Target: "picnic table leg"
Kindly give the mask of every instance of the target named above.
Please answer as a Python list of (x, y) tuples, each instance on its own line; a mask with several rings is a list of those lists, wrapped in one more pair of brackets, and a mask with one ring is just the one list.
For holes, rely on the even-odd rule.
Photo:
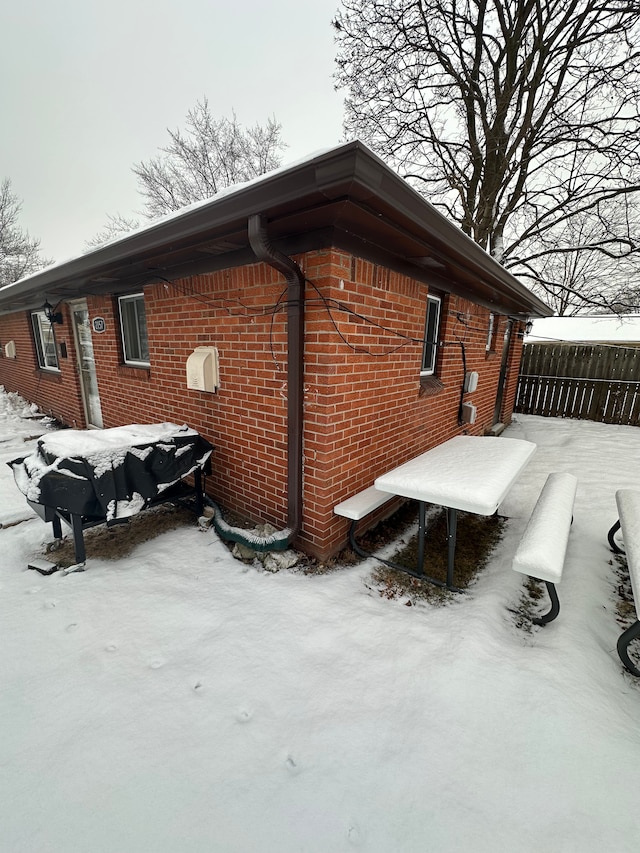
[(617, 520), (608, 532), (607, 536), (609, 544), (613, 552), (619, 554), (625, 554), (624, 550), (620, 548), (617, 544), (614, 539), (615, 535), (620, 529), (621, 525), (620, 520)]
[(419, 519), (418, 542), (417, 565), (418, 574), (423, 575), (424, 573), (425, 538), (426, 530), (426, 510), (424, 501), (419, 501)]
[(532, 622), (537, 625), (543, 626), (552, 621), (558, 616), (560, 609), (559, 600), (556, 589), (555, 584), (549, 581), (545, 581), (546, 588), (551, 602), (551, 608), (547, 613), (532, 619)]
[(640, 670), (630, 659), (627, 649), (630, 642), (640, 637), (640, 621), (636, 621), (620, 635), (617, 644), (617, 650), (620, 658), (627, 670), (636, 676), (640, 676)]
[(455, 508), (447, 507), (447, 588), (453, 588), (454, 568), (457, 531), (457, 512)]
[[(395, 570), (403, 572), (441, 588), (448, 588), (445, 583), (424, 573), (424, 560), (426, 523), (426, 506), (423, 502), (419, 502), (419, 512), (420, 524), (418, 538), (418, 565), (416, 570), (412, 570), (403, 565), (384, 559), (364, 550), (357, 542), (356, 535), (357, 520), (352, 521), (349, 532), (349, 542), (355, 553), (364, 558), (374, 557), (379, 562)], [(456, 592), (461, 592), (461, 590), (449, 585), (450, 590)]]

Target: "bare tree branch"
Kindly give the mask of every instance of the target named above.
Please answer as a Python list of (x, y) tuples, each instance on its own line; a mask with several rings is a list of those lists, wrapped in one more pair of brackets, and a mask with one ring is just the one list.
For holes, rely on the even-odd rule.
[[(186, 116), (186, 129), (168, 130), (169, 142), (155, 158), (135, 164), (132, 168), (138, 183), (138, 190), (144, 201), (143, 218), (152, 220), (197, 201), (212, 197), (225, 187), (252, 179), (273, 169), (280, 165), (282, 152), (286, 146), (281, 137), (281, 126), (272, 116), (264, 126), (259, 124), (246, 128), (239, 123), (234, 112), (231, 118), (215, 118), (212, 114), (207, 99), (203, 98)], [(119, 215), (109, 217), (106, 227), (86, 244), (88, 248), (93, 248), (116, 236), (132, 229), (139, 222)]]
[(51, 260), (41, 257), (40, 250), (40, 241), (31, 237), (28, 232), (20, 228), (18, 224), (22, 203), (12, 190), (10, 179), (4, 179), (0, 185), (0, 287), (18, 280), (27, 275), (49, 264)]
[[(585, 252), (607, 262), (640, 255), (639, 218), (618, 216), (621, 203), (634, 213), (640, 193), (640, 4), (635, 0), (372, 0), (342, 0), (342, 8), (334, 20), (338, 49), (336, 83), (347, 90), (345, 128), (348, 137), (361, 137), (458, 223), (464, 231), (514, 272), (534, 277), (537, 269), (543, 282), (549, 279), (543, 258), (566, 240), (567, 251)], [(562, 274), (573, 305), (580, 303), (580, 289), (565, 279), (577, 266), (562, 266)], [(590, 239), (583, 245), (574, 242), (583, 219)]]

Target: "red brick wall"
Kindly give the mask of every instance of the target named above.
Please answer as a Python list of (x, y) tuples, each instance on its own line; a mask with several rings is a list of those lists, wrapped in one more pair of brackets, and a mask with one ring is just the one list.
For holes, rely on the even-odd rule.
[[(63, 325), (55, 324), (54, 329), (58, 353), (59, 371), (43, 370), (38, 365), (30, 314), (26, 311), (0, 317), (0, 382), (7, 391), (18, 392), (29, 401), (37, 404), (40, 410), (75, 428), (85, 428), (85, 421), (76, 366), (74, 339), (69, 312), (65, 306), (57, 306), (63, 315)], [(13, 340), (16, 346), (16, 359), (6, 358), (4, 348), (7, 343)], [(61, 356), (61, 347), (66, 346), (67, 358)]]
[[(333, 252), (331, 268), (317, 282), (332, 306), (339, 302), (354, 311), (351, 315), (333, 306), (330, 318), (326, 306), (308, 289), (306, 333), (305, 482), (305, 521), (313, 519), (313, 540), (306, 528), (302, 535), (309, 548), (323, 555), (346, 540), (348, 522), (332, 514), (334, 505), (373, 483), (375, 476), (461, 432), (480, 435), (492, 426), (500, 368), (501, 347), (506, 318), (496, 318), (496, 351), (486, 353), (489, 311), (457, 297), (443, 298), (441, 339), (447, 343), (438, 352), (436, 372), (444, 387), (436, 394), (422, 393), (420, 370), (428, 288), (421, 283), (345, 254)], [(476, 424), (459, 427), (458, 409), (463, 378), (462, 344), (465, 352), (467, 370), (479, 372), (478, 389), (463, 398), (477, 406)], [(359, 313), (383, 327), (401, 334), (395, 335), (354, 316)]]
[[(443, 386), (437, 393), (425, 393), (419, 381), (428, 287), (416, 281), (337, 250), (323, 250), (296, 257), (307, 277), (305, 339), (303, 528), (297, 543), (324, 558), (347, 541), (347, 521), (334, 515), (332, 506), (371, 484), (378, 474), (463, 431), (481, 435), (493, 422), (505, 318), (500, 318), (495, 332), (496, 352), (486, 353), (488, 310), (456, 297), (443, 297), (441, 340), (436, 372)], [(279, 274), (262, 263), (200, 276), (172, 284), (160, 280), (144, 287), (150, 350), (151, 369), (123, 366), (116, 297), (87, 297), (90, 317), (105, 317), (105, 333), (92, 334), (105, 427), (138, 422), (172, 421), (191, 425), (215, 445), (209, 491), (226, 508), (282, 528), (287, 520), (287, 375), (285, 283)], [(16, 315), (7, 321), (0, 318), (0, 341), (7, 341), (6, 322), (18, 344), (20, 365), (28, 364), (26, 371), (12, 371), (12, 384), (0, 373), (0, 381), (50, 410), (55, 400), (57, 417), (81, 426), (81, 405), (73, 363), (73, 340), (67, 318), (62, 329), (70, 354), (56, 386), (65, 393), (50, 393), (51, 376), (39, 380), (27, 315)], [(211, 344), (219, 349), (221, 387), (215, 395), (186, 389), (186, 361), (194, 347)], [(479, 372), (478, 391), (464, 397), (478, 407), (476, 424), (465, 427), (458, 426), (458, 407), (464, 374), (461, 343), (466, 353), (466, 369)], [(517, 360), (504, 395), (507, 420), (517, 378)], [(518, 360), (521, 344), (514, 334), (512, 349)]]
[[(267, 266), (259, 264), (205, 275), (172, 284), (160, 282), (144, 287), (151, 366), (150, 370), (122, 365), (116, 298), (90, 298), (90, 316), (100, 315), (106, 319), (106, 332), (92, 335), (105, 428), (131, 422), (171, 421), (191, 425), (214, 444), (213, 475), (207, 487), (221, 504), (251, 518), (284, 527), (287, 519), (286, 392), (286, 320), (282, 310), (272, 311), (285, 286), (278, 274)], [(186, 389), (186, 363), (195, 346), (214, 345), (219, 350), (221, 388), (214, 394)]]

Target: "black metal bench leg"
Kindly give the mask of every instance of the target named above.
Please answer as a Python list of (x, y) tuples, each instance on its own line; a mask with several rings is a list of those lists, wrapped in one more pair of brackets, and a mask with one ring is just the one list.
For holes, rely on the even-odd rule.
[(640, 677), (640, 669), (631, 661), (627, 650), (630, 643), (634, 640), (640, 638), (640, 620), (634, 623), (621, 634), (617, 643), (617, 650), (620, 658), (626, 669), (634, 675)]
[(618, 546), (614, 539), (615, 535), (620, 529), (621, 525), (620, 520), (617, 520), (608, 532), (607, 537), (610, 546), (613, 551), (618, 554), (623, 554), (626, 552)]
[(551, 608), (547, 613), (532, 619), (533, 623), (539, 625), (544, 625), (554, 620), (558, 616), (560, 609), (559, 601), (554, 582), (544, 581), (551, 601)]
[(455, 555), (457, 536), (457, 512), (455, 508), (447, 507), (447, 587), (451, 589), (453, 585), (455, 559)]
[(353, 520), (350, 526), (349, 533), (349, 539), (350, 545), (353, 551), (359, 556), (366, 559), (373, 555), (363, 550), (359, 545), (356, 539), (355, 533), (357, 524), (357, 520)]

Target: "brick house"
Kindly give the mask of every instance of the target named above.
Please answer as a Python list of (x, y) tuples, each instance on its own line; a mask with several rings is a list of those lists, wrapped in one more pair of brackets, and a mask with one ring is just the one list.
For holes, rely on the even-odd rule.
[[(458, 433), (494, 433), (511, 418), (525, 321), (550, 314), (551, 310), (360, 143), (352, 142), (228, 190), (100, 248), (0, 289), (0, 382), (71, 427), (82, 428), (166, 421), (189, 424), (216, 446), (207, 490), (221, 506), (254, 520), (292, 528), (294, 545), (324, 559), (346, 542), (347, 521), (334, 515), (333, 505), (373, 483), (376, 476)], [(216, 392), (187, 387), (187, 366), (217, 354), (219, 368)], [(477, 373), (477, 390), (465, 394), (463, 382), (469, 372)]]

